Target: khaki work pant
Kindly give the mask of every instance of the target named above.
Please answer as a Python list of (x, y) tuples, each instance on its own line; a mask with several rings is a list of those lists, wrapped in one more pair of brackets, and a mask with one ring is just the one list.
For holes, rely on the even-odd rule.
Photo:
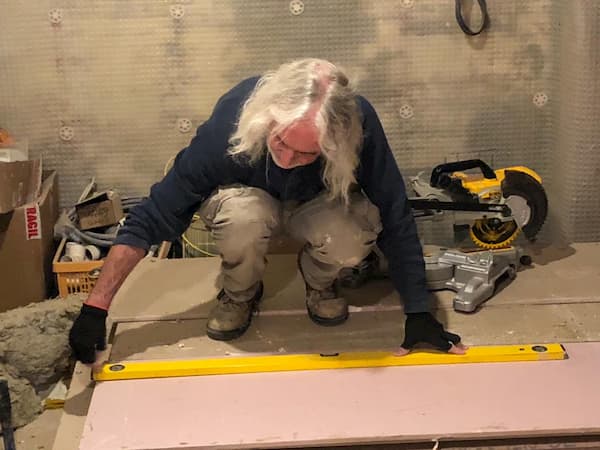
[(199, 213), (211, 233), (222, 258), (222, 281), (225, 292), (235, 301), (245, 301), (251, 299), (264, 273), (270, 237), (285, 233), (305, 245), (300, 255), (301, 270), (307, 283), (315, 289), (324, 289), (332, 285), (342, 268), (358, 265), (371, 251), (381, 230), (379, 209), (360, 193), (352, 193), (349, 207), (345, 208), (340, 201), (329, 201), (322, 195), (297, 207), (284, 205), (262, 189), (243, 186), (219, 188), (202, 204)]

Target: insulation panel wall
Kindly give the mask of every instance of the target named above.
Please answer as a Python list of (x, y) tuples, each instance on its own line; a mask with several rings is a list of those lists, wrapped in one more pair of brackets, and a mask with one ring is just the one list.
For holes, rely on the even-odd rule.
[[(378, 111), (400, 167), (407, 176), (451, 159), (481, 157), (493, 165), (525, 164), (540, 172), (546, 180), (552, 208), (550, 229), (571, 240), (597, 240), (600, 236), (598, 133), (593, 124), (600, 120), (600, 95), (597, 72), (600, 55), (600, 3), (589, 0), (487, 0), (492, 25), (487, 33), (469, 38), (458, 29), (452, 0), (194, 0), (178, 1), (139, 0), (47, 1), (5, 1), (0, 16), (0, 125), (29, 140), (30, 155), (43, 157), (45, 167), (59, 169), (63, 206), (72, 204), (91, 175), (103, 186), (116, 187), (127, 195), (145, 194), (152, 183), (160, 179), (167, 160), (185, 147), (220, 95), (240, 79), (262, 72), (292, 58), (306, 56), (324, 57), (346, 67)], [(468, 14), (477, 22), (477, 2), (464, 1)]]

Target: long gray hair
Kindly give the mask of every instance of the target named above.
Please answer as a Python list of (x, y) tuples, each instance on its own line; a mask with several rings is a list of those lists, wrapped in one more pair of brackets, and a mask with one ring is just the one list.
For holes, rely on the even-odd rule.
[(362, 128), (360, 114), (355, 92), (346, 75), (332, 63), (320, 59), (308, 58), (290, 62), (282, 65), (276, 70), (265, 73), (258, 82), (254, 90), (243, 106), (236, 130), (230, 138), (230, 155), (246, 155), (251, 162), (255, 162), (267, 151), (266, 142), (270, 132), (279, 132), (295, 121), (305, 116), (311, 106), (318, 101), (320, 105), (315, 120), (320, 135), (319, 142), (325, 163), (322, 178), (331, 199), (340, 198), (347, 204), (349, 196), (349, 189), (356, 181), (355, 176), (362, 140)]

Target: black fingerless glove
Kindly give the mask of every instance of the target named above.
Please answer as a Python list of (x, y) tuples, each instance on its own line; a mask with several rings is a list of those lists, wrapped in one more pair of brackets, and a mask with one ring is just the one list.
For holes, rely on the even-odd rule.
[(420, 342), (428, 343), (441, 350), (446, 352), (451, 348), (452, 344), (459, 344), (461, 339), (458, 335), (445, 331), (443, 325), (435, 319), (435, 318), (430, 312), (424, 312), (420, 313), (406, 313), (405, 338), (402, 347), (406, 349), (410, 349)]

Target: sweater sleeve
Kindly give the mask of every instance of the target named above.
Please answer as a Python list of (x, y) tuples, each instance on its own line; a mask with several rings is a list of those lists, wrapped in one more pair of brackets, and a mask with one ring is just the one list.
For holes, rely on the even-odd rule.
[(404, 304), (405, 313), (429, 311), (429, 293), (426, 287), (425, 266), (422, 249), (413, 215), (407, 197), (404, 181), (387, 141), (383, 128), (373, 107), (364, 98), (360, 98), (363, 115), (364, 139), (358, 176), (358, 182), (368, 197), (379, 209), (382, 222), (382, 229), (377, 242), (388, 261), (390, 277)]
[(151, 187), (149, 197), (130, 211), (124, 224), (120, 229), (114, 244), (124, 244), (148, 250), (150, 246), (165, 241), (171, 241), (181, 235), (190, 224), (194, 214), (205, 199), (220, 185), (229, 184), (239, 180), (241, 175), (241, 169), (227, 153), (228, 139), (231, 134), (240, 104), (239, 100), (223, 97), (217, 104), (210, 118), (199, 127), (189, 146), (180, 151), (175, 158), (173, 166), (163, 179)]

